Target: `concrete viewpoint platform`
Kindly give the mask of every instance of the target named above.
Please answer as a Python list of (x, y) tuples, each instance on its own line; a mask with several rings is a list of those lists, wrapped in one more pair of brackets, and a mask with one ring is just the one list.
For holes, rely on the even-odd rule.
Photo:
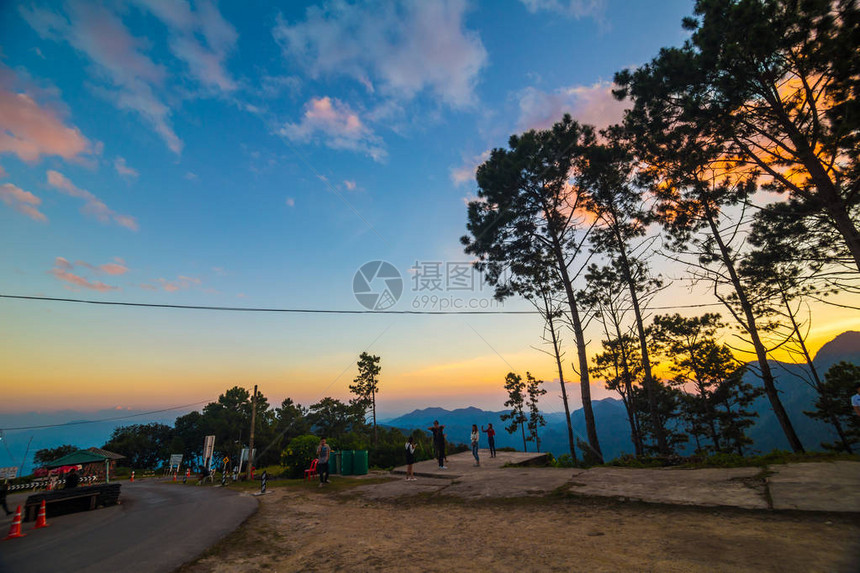
[[(491, 458), (488, 450), (480, 450), (479, 454), (481, 466), (476, 468), (474, 458), (470, 452), (463, 452), (449, 456), (446, 463), (446, 469), (440, 469), (435, 459), (418, 462), (412, 466), (415, 475), (420, 477), (449, 478), (457, 478), (474, 473), (481, 473), (481, 471), (499, 469), (506, 465), (526, 466), (530, 464), (537, 465), (545, 463), (546, 453), (498, 451), (496, 458)], [(406, 465), (392, 469), (393, 474), (406, 474)]]
[[(476, 467), (471, 452), (466, 452), (449, 456), (446, 469), (439, 469), (435, 459), (414, 464), (417, 481), (398, 480), (360, 488), (364, 496), (375, 499), (390, 499), (422, 493), (455, 496), (465, 498), (502, 498), (545, 495), (555, 491), (587, 496), (666, 504), (711, 507), (732, 507), (755, 510), (788, 510), (860, 513), (860, 462), (848, 461), (779, 464), (766, 467), (689, 469), (679, 468), (642, 469), (606, 467), (575, 469), (544, 467), (526, 467), (530, 463), (538, 463), (542, 454), (515, 452), (498, 452), (497, 458), (489, 458), (489, 450), (480, 450), (481, 466)], [(390, 472), (397, 477), (405, 476), (406, 466), (400, 466)]]

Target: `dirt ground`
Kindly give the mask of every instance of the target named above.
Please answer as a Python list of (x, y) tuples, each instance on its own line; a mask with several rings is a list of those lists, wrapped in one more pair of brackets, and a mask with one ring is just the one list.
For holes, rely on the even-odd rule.
[(310, 483), (305, 487), (277, 488), (261, 498), (259, 512), (195, 563), (183, 567), (180, 573), (279, 571), (669, 571), (685, 572), (700, 571), (832, 571), (857, 572), (860, 561), (860, 518), (856, 516), (711, 509), (639, 504), (556, 495), (542, 498), (467, 501), (424, 494), (393, 501), (370, 501), (343, 484), (321, 489)]

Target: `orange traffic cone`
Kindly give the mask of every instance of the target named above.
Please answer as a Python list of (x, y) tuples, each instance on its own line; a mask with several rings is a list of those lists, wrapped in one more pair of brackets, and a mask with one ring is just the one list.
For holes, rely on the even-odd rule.
[(176, 482), (177, 480), (177, 473), (179, 472), (174, 472), (173, 477), (173, 481)]
[(133, 472), (132, 470), (130, 481), (132, 483), (134, 482), (135, 474), (134, 470)]
[(38, 528), (47, 527), (51, 524), (46, 523), (46, 503), (44, 498), (41, 503), (40, 509), (38, 514), (36, 523), (34, 528)]
[(4, 540), (8, 539), (17, 538), (25, 536), (21, 531), (21, 507), (19, 504), (8, 535)]

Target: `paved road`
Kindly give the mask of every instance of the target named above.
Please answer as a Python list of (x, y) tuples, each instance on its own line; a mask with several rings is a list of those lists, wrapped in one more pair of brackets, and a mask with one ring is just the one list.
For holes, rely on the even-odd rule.
[[(0, 541), (0, 573), (20, 573), (54, 571), (73, 572), (168, 572), (193, 559), (234, 529), (257, 509), (255, 497), (220, 488), (182, 486), (148, 481), (122, 484), (121, 505), (51, 518), (47, 529), (33, 529), (34, 522), (24, 523), (25, 538)], [(10, 520), (3, 520), (3, 537), (8, 530)]]

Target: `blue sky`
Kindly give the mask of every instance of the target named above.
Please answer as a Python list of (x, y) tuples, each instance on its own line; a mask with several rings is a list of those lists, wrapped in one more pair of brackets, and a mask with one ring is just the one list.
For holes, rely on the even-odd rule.
[[(568, 111), (581, 121), (603, 126), (620, 119), (623, 107), (608, 94), (615, 71), (648, 62), (662, 46), (679, 45), (685, 37), (679, 22), (693, 9), (688, 1), (329, 2), (323, 3), (140, 1), (5, 2), (0, 10), (0, 168), (0, 293), (173, 304), (342, 309), (361, 309), (352, 292), (353, 275), (365, 261), (388, 260), (404, 275), (405, 291), (395, 309), (424, 308), (409, 271), (416, 263), (468, 262), (457, 240), (465, 232), (466, 202), (475, 195), (474, 170), (491, 148), (504, 146), (512, 133), (548, 126)], [(256, 315), (91, 307), (4, 300), (1, 361), (9, 365), (4, 382), (15, 388), (3, 407), (7, 410), (71, 407), (158, 407), (214, 398), (228, 386), (260, 384), (272, 403), (290, 395), (307, 404), (329, 394), (345, 398), (357, 355), (366, 349), (383, 356), (386, 416), (424, 405), (501, 407), (502, 381), (507, 370), (532, 370), (552, 380), (552, 363), (535, 348), (542, 327), (538, 318), (517, 316), (443, 317)], [(490, 291), (441, 293), (486, 302)], [(683, 301), (687, 291), (679, 285), (664, 300)], [(526, 309), (522, 302), (507, 301), (504, 309)]]

